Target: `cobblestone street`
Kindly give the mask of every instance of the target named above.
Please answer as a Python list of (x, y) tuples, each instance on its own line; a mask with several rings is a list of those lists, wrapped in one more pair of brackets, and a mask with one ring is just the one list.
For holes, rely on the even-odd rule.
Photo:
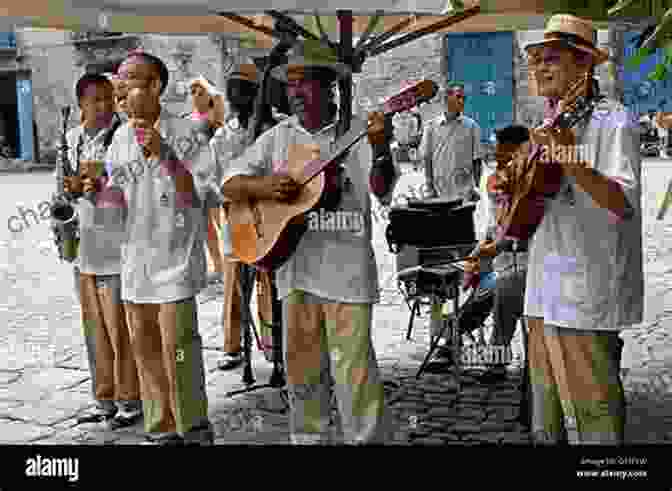
[[(75, 426), (76, 416), (92, 406), (90, 383), (79, 318), (79, 310), (73, 299), (71, 267), (59, 264), (49, 244), (46, 221), (40, 220), (39, 203), (47, 199), (51, 189), (51, 175), (5, 175), (0, 196), (5, 221), (20, 214), (19, 208), (35, 210), (36, 218), (20, 232), (5, 230), (0, 238), (0, 361), (0, 443), (71, 444), (134, 444), (143, 441), (142, 426), (111, 432), (96, 424)], [(415, 374), (428, 349), (427, 314), (416, 319), (411, 342), (405, 339), (409, 310), (395, 290), (393, 257), (386, 249), (382, 222), (376, 226), (376, 247), (384, 300), (374, 309), (374, 343), (386, 386), (390, 410), (394, 416), (395, 444), (410, 445), (505, 443), (529, 444), (529, 435), (517, 421), (520, 397), (518, 368), (523, 359), (519, 331), (514, 338), (514, 361), (507, 381), (485, 386), (468, 374), (463, 376), (460, 389), (453, 375), (425, 375), (416, 380)], [(672, 175), (672, 169), (653, 163), (645, 174), (644, 187), (647, 300), (645, 324), (622, 333), (625, 344), (622, 370), (629, 403), (626, 437), (628, 443), (669, 443), (672, 438), (672, 349), (669, 336), (672, 325), (672, 239), (672, 216), (656, 223), (658, 195)], [(224, 342), (220, 322), (222, 304), (216, 286), (200, 295), (199, 323), (203, 338), (210, 415), (217, 432), (216, 444), (288, 444), (288, 421), (279, 392), (269, 389), (228, 398), (226, 393), (242, 387), (242, 369), (222, 373), (215, 367)], [(254, 373), (257, 383), (267, 383), (273, 367), (254, 349)], [(403, 194), (419, 180), (415, 173), (404, 175), (396, 193)]]

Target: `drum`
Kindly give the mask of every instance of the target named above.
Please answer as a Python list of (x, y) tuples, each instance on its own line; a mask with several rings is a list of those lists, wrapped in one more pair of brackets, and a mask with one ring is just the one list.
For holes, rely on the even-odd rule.
[(405, 245), (418, 247), (459, 246), (465, 244), (473, 244), (476, 240), (474, 219), (473, 215), (476, 207), (474, 203), (462, 204), (462, 200), (450, 201), (439, 199), (411, 202), (406, 207), (393, 207), (389, 213), (389, 223), (386, 230), (386, 238), (391, 251), (396, 253)]

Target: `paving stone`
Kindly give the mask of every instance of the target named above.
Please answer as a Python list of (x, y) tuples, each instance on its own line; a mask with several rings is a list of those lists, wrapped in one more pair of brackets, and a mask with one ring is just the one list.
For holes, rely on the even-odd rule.
[(433, 433), (433, 438), (439, 438), (443, 440), (444, 442), (449, 441), (459, 441), (461, 437), (457, 434), (452, 432), (446, 431), (441, 431)]
[(512, 421), (518, 418), (520, 412), (518, 407), (512, 406), (503, 406), (505, 407), (488, 408), (488, 418), (492, 417), (496, 420), (508, 421)]
[(48, 426), (57, 423), (64, 421), (73, 417), (78, 411), (75, 409), (61, 409), (40, 404), (29, 403), (15, 408), (10, 409), (6, 412), (9, 418)]
[(21, 378), (22, 374), (21, 372), (13, 371), (0, 371), (0, 385), (10, 384), (16, 381)]
[(478, 433), (480, 430), (480, 425), (466, 422), (460, 422), (455, 425), (451, 428), (451, 432), (452, 431), (459, 434), (463, 434)]
[(458, 398), (454, 395), (447, 395), (449, 394), (441, 395), (436, 394), (432, 395), (425, 396), (424, 401), (431, 405), (452, 405)]
[(45, 438), (32, 442), (33, 444), (44, 445), (80, 445), (84, 442), (81, 441), (81, 431), (74, 429), (67, 429), (69, 430), (59, 431)]
[(25, 383), (33, 387), (55, 391), (77, 386), (89, 378), (88, 376), (80, 371), (57, 368), (48, 368), (25, 377)]
[(43, 405), (54, 407), (60, 409), (69, 409), (73, 408), (78, 411), (92, 407), (95, 403), (92, 399), (91, 394), (86, 394), (77, 390), (71, 390), (57, 391), (48, 398), (43, 401)]
[(495, 444), (499, 443), (500, 439), (496, 434), (488, 433), (478, 433), (476, 434), (466, 434), (461, 438), (466, 442), (473, 442), (484, 443)]
[(458, 412), (458, 416), (461, 418), (466, 419), (478, 421), (482, 421), (485, 417), (486, 413), (482, 410), (470, 409), (463, 409)]
[(22, 382), (18, 382), (0, 388), (0, 401), (12, 401), (35, 402), (39, 401), (49, 396), (52, 391), (48, 389), (43, 389), (31, 386)]
[(476, 406), (483, 404), (485, 401), (485, 397), (480, 398), (464, 397), (459, 397), (458, 401), (461, 404), (475, 405)]
[(511, 423), (492, 421), (484, 421), (481, 425), (482, 432), (487, 433), (496, 433), (511, 432), (515, 430), (515, 424)]
[(497, 398), (491, 399), (487, 401), (488, 405), (493, 407), (496, 406), (502, 407), (513, 406), (519, 406), (521, 400), (520, 396), (515, 398)]
[(20, 401), (0, 401), (0, 418), (1, 418), (7, 414), (8, 410), (15, 408), (22, 405), (24, 403)]
[(430, 418), (446, 416), (448, 417), (452, 417), (456, 415), (456, 411), (454, 408), (444, 407), (437, 407), (429, 410), (428, 415)]
[(25, 444), (39, 439), (48, 437), (56, 431), (51, 428), (40, 426), (34, 424), (4, 419), (0, 421), (0, 444)]

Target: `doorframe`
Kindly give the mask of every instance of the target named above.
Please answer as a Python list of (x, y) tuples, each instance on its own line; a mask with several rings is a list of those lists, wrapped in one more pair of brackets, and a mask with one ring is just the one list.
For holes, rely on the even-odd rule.
[(33, 86), (32, 69), (28, 68), (20, 68), (14, 71), (16, 77), (15, 90), (15, 96), (17, 104), (17, 109), (18, 137), (19, 148), (17, 148), (17, 158), (23, 159), (23, 147), (21, 143), (23, 138), (21, 130), (21, 118), (19, 112), (20, 107), (18, 89), (18, 83), (19, 79), (26, 79), (30, 81), (31, 89), (31, 95), (29, 103), (32, 116), (32, 128), (29, 130), (32, 134), (32, 149), (30, 150), (33, 155), (30, 161), (35, 162), (39, 162), (39, 148), (37, 134), (36, 135), (37, 127), (35, 113), (35, 95)]

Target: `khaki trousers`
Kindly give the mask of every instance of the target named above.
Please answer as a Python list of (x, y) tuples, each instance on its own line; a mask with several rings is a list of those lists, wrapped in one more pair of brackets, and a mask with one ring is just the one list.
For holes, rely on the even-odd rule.
[(213, 272), (220, 273), (224, 272), (225, 264), (225, 259), (223, 255), (223, 249), (220, 240), (220, 230), (222, 222), (222, 209), (218, 207), (216, 208), (210, 208), (208, 212), (208, 234), (207, 247), (208, 271)]
[(119, 275), (107, 276), (99, 276), (79, 273), (79, 289), (83, 327), (89, 353), (94, 398), (99, 401), (107, 401), (102, 405), (111, 406), (111, 401), (137, 403), (140, 399), (140, 387), (137, 368), (130, 341), (130, 334), (126, 319), (126, 312), (121, 299), (121, 279)]
[(544, 324), (541, 318), (528, 318), (529, 334), (529, 363), (532, 391), (532, 432), (537, 443), (558, 443), (566, 437), (570, 444), (623, 444), (626, 410), (624, 392), (620, 375), (620, 365), (623, 343), (617, 332), (604, 332), (563, 328)]
[(330, 442), (331, 390), (336, 394), (345, 444), (360, 444), (383, 443), (389, 438), (390, 428), (387, 421), (384, 391), (371, 338), (372, 305), (336, 303), (299, 290), (293, 290), (283, 302), (283, 335), (284, 351), (291, 410), (290, 417), (291, 440), (295, 444), (326, 444)]
[(145, 430), (152, 433), (175, 432), (185, 435), (193, 429), (200, 429), (208, 425), (207, 410), (208, 411), (201, 337), (198, 330), (197, 305), (194, 297), (179, 302), (160, 304), (127, 304), (129, 322), (131, 329), (131, 339), (138, 363), (145, 418)]

